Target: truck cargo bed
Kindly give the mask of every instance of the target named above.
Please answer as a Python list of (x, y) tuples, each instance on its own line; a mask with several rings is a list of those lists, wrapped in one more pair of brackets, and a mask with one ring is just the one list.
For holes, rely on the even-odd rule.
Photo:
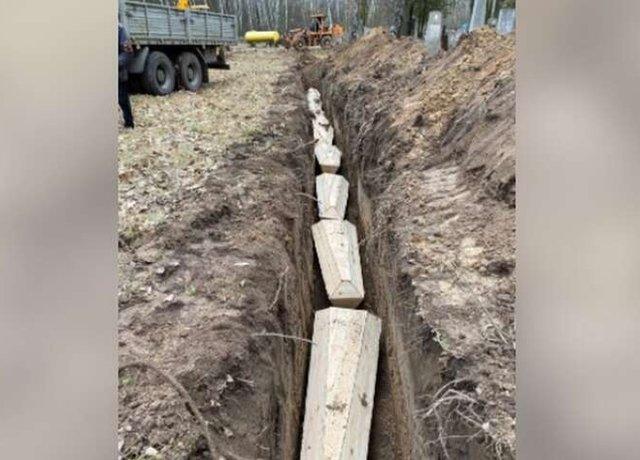
[(128, 31), (135, 44), (140, 45), (214, 45), (237, 44), (237, 29), (235, 16), (205, 11), (180, 10), (166, 4), (126, 0), (124, 4), (124, 17)]

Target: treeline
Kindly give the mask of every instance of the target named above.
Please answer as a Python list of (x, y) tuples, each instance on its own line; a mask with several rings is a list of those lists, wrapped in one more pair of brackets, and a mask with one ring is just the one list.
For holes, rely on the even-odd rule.
[(282, 33), (294, 28), (310, 26), (311, 14), (322, 13), (326, 15), (329, 23), (339, 23), (348, 29), (389, 25), (389, 18), (393, 18), (394, 12), (394, 7), (398, 0), (208, 0), (213, 10), (236, 15), (238, 19), (238, 25), (241, 33), (250, 30), (277, 30)]
[[(212, 10), (237, 15), (240, 34), (248, 30), (278, 30), (281, 34), (293, 28), (310, 26), (310, 14), (324, 13), (330, 23), (339, 23), (345, 27), (349, 33), (361, 34), (365, 27), (392, 27), (403, 35), (420, 35), (426, 25), (430, 11), (439, 10), (444, 12), (446, 27), (458, 27), (468, 20), (474, 0), (205, 0)], [(487, 20), (491, 17), (496, 18), (500, 8), (515, 7), (515, 0), (485, 0), (487, 4)]]

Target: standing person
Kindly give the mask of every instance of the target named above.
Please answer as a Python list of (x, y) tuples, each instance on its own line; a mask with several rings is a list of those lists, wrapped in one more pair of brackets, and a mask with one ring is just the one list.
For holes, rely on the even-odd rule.
[(118, 102), (123, 114), (125, 127), (133, 129), (134, 125), (133, 116), (129, 97), (128, 78), (128, 72), (127, 67), (130, 60), (133, 55), (133, 49), (127, 32), (124, 26), (119, 21), (118, 26)]
[(311, 25), (311, 31), (314, 32), (318, 32), (320, 27), (319, 21), (317, 17), (314, 17), (312, 22)]

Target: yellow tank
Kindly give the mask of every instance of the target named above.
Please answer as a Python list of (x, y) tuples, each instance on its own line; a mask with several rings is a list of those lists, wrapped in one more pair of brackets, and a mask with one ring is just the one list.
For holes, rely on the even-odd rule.
[(262, 43), (271, 43), (275, 44), (279, 42), (280, 36), (277, 31), (249, 31), (245, 33), (244, 38), (246, 42), (251, 44)]

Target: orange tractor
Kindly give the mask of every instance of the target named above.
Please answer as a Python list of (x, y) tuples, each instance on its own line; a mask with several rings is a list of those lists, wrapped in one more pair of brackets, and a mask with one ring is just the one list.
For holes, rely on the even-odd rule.
[(333, 46), (342, 36), (345, 30), (338, 24), (331, 26), (327, 25), (324, 14), (316, 14), (311, 16), (312, 21), (311, 25), (308, 29), (298, 28), (290, 30), (283, 38), (286, 49), (292, 47), (300, 49), (306, 46), (319, 46), (326, 47)]

